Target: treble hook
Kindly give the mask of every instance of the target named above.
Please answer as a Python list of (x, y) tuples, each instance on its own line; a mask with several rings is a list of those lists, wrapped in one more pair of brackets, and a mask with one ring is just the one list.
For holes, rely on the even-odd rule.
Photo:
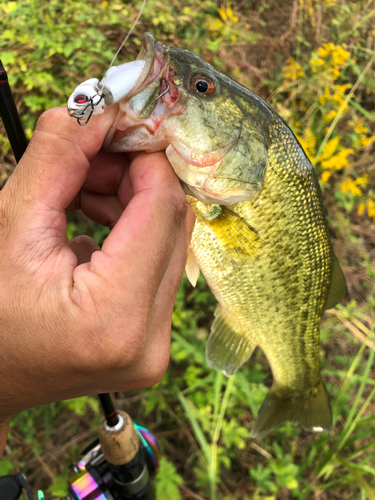
[[(98, 106), (101, 101), (103, 100), (104, 96), (104, 94), (95, 94), (94, 96), (90, 97), (88, 102), (87, 105), (82, 108), (80, 114), (81, 116), (77, 117), (77, 123), (81, 126), (86, 126), (89, 121), (94, 111), (94, 107)], [(91, 111), (87, 118), (83, 121), (83, 117), (85, 116), (86, 111), (91, 105)], [(94, 98), (98, 98), (97, 97), (100, 99), (95, 102), (94, 103)]]

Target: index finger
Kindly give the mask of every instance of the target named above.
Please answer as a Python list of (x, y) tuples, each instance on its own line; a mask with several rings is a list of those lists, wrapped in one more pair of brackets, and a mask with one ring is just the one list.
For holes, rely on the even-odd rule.
[(43, 113), (39, 119), (37, 126), (29, 145), (14, 173), (12, 182), (17, 181), (17, 193), (22, 197), (26, 197), (29, 202), (36, 204), (42, 204), (62, 212), (70, 203), (81, 187), (87, 175), (90, 165), (90, 161), (98, 152), (115, 118), (117, 111), (117, 106), (107, 107), (103, 115), (93, 117), (86, 127), (79, 127), (74, 119), (68, 116), (66, 108), (53, 108)]

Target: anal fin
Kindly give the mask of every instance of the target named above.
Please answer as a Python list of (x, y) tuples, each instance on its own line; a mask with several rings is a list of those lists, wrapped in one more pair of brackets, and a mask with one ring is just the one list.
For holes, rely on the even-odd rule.
[(211, 328), (211, 332), (206, 347), (206, 360), (208, 366), (222, 371), (225, 375), (229, 376), (233, 375), (250, 356), (255, 347), (249, 340), (247, 336), (239, 329), (233, 320), (219, 304), (215, 312), (215, 318)]
[(272, 386), (261, 407), (251, 432), (251, 437), (255, 438), (264, 436), (272, 430), (287, 421), (297, 424), (309, 431), (318, 432), (327, 431), (331, 429), (332, 425), (332, 416), (330, 404), (327, 392), (324, 384), (321, 380), (318, 387), (310, 391), (310, 394), (303, 397), (287, 397), (278, 389), (277, 384)]

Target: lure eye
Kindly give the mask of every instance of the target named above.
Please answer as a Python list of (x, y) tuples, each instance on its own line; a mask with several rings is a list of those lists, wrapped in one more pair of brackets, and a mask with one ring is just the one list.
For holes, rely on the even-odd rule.
[(77, 104), (84, 104), (88, 102), (88, 97), (84, 95), (79, 95), (74, 98), (74, 102)]
[(213, 81), (209, 78), (206, 76), (198, 75), (193, 78), (191, 82), (191, 86), (193, 91), (199, 93), (207, 95), (210, 95), (214, 93), (215, 89), (215, 85)]

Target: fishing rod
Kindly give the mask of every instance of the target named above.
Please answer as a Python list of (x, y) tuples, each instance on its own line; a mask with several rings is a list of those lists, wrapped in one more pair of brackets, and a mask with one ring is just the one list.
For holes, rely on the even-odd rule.
[[(116, 409), (110, 393), (103, 393), (98, 395), (104, 415), (99, 424), (98, 436), (81, 451), (81, 457), (77, 464), (70, 468), (68, 480), (68, 493), (64, 500), (154, 500), (155, 494), (151, 480), (158, 470), (161, 453), (159, 445), (155, 437), (145, 428), (135, 424), (127, 413)], [(4, 66), (0, 59), (0, 115), (17, 163), (19, 162), (27, 147), (27, 141), (20, 118), (13, 97)], [(33, 493), (25, 476), (21, 473), (0, 477), (0, 500), (18, 500), (24, 491), (28, 500), (34, 500)], [(37, 496), (38, 500), (43, 500), (45, 495), (39, 490)]]
[(10, 86), (8, 81), (8, 77), (2, 62), (0, 58), (0, 115), (6, 132), (14, 154), (17, 163), (18, 163), (26, 149), (27, 145), (27, 141), (21, 121), (13, 97)]

